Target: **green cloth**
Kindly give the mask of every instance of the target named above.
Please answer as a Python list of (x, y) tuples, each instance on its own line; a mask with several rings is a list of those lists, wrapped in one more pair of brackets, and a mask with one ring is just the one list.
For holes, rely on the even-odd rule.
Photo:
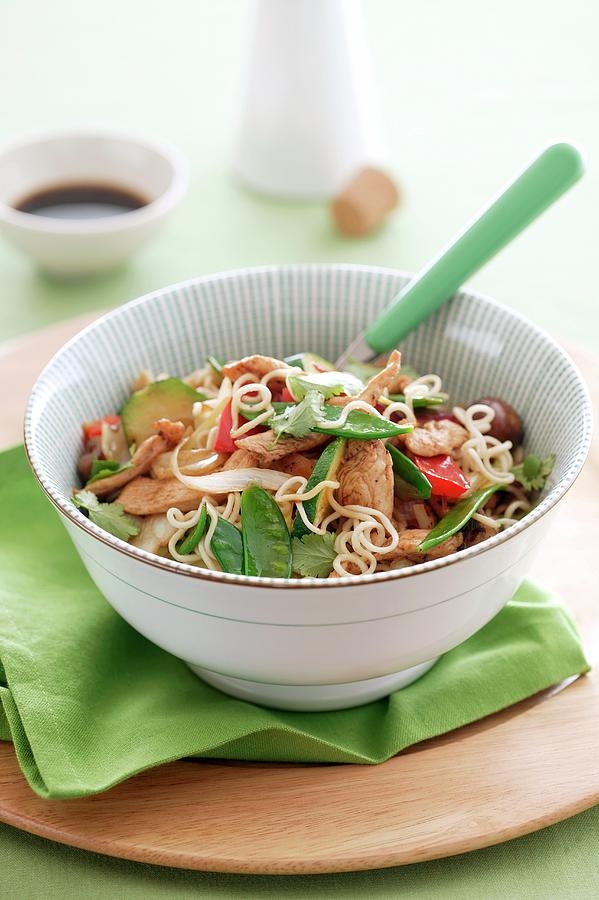
[(422, 679), (391, 697), (359, 708), (331, 713), (299, 713), (270, 710), (230, 698), (200, 681), (182, 662), (151, 644), (126, 624), (104, 600), (87, 575), (64, 529), (29, 472), (21, 447), (0, 454), (0, 570), (4, 573), (0, 590), (0, 654), (6, 686), (0, 688), (4, 718), (0, 733), (13, 739), (22, 769), (33, 789), (43, 797), (64, 798), (96, 793), (146, 768), (189, 755), (233, 759), (370, 763), (383, 761), (408, 746), (478, 719), (588, 668), (573, 621), (563, 606), (533, 584), (525, 583), (505, 609), (481, 631), (447, 655)]

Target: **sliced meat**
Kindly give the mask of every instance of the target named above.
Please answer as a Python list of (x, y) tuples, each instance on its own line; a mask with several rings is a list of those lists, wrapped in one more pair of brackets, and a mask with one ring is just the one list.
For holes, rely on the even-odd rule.
[(387, 562), (399, 558), (403, 558), (413, 562), (421, 562), (441, 558), (458, 550), (463, 545), (463, 538), (461, 533), (452, 536), (426, 553), (422, 553), (418, 549), (419, 544), (425, 539), (429, 532), (425, 529), (411, 529), (400, 532), (397, 549), (386, 554), (377, 554), (377, 558)]
[(406, 436), (405, 445), (415, 455), (426, 457), (450, 454), (461, 446), (468, 438), (468, 432), (459, 424), (447, 419), (427, 421), (424, 425), (415, 427), (413, 431)]
[(260, 457), (260, 465), (276, 461), (292, 453), (311, 449), (325, 443), (331, 438), (327, 435), (316, 433), (312, 433), (302, 438), (296, 438), (288, 436), (283, 436), (274, 444), (275, 436), (271, 429), (261, 433), (236, 440), (238, 448), (244, 449), (256, 454)]
[(85, 444), (85, 450), (78, 462), (78, 471), (83, 481), (87, 481), (91, 476), (92, 463), (100, 457), (102, 450), (101, 445), (102, 441), (101, 436), (95, 436), (88, 439)]
[(388, 386), (389, 394), (403, 394), (406, 388), (413, 380), (410, 376), (399, 373)]
[(254, 468), (260, 465), (260, 457), (256, 454), (250, 451), (243, 449), (236, 449), (229, 457), (223, 467), (223, 470), (230, 470), (244, 468)]
[(185, 433), (186, 427), (181, 421), (175, 421), (165, 418), (159, 418), (153, 425), (154, 429), (170, 444), (174, 447), (181, 441)]
[(141, 527), (139, 533), (131, 539), (130, 543), (149, 552), (156, 553), (163, 547), (167, 546), (170, 539), (177, 529), (170, 525), (164, 514), (158, 515), (146, 516), (141, 519)]
[(222, 377), (228, 377), (233, 382), (243, 374), (250, 374), (255, 377), (257, 381), (270, 372), (280, 368), (286, 368), (286, 363), (278, 359), (257, 354), (243, 358), (238, 361), (227, 363), (222, 370)]
[(185, 512), (197, 508), (203, 494), (184, 485), (175, 478), (156, 480), (141, 475), (126, 485), (118, 498), (118, 502), (122, 504), (127, 513), (143, 516), (164, 513), (173, 507)]
[(476, 545), (498, 533), (498, 531), (485, 523), (479, 522), (472, 518), (464, 530), (464, 547), (470, 547)]
[(369, 380), (361, 392), (356, 397), (347, 397), (347, 396), (335, 398), (328, 402), (332, 405), (343, 406), (352, 400), (360, 400), (375, 406), (379, 398), (385, 389), (389, 387), (397, 377), (401, 362), (401, 353), (395, 349), (389, 356), (386, 366), (379, 373)]
[(140, 446), (132, 458), (132, 467), (125, 470), (86, 485), (85, 489), (95, 493), (98, 497), (107, 496), (148, 471), (156, 458), (170, 448), (170, 443), (160, 435), (154, 435), (147, 438)]
[(308, 479), (311, 475), (316, 461), (296, 452), (288, 455), (273, 465), (274, 469), (292, 476), (301, 476)]
[(143, 368), (131, 386), (131, 392), (136, 392), (146, 387), (155, 381), (154, 377), (151, 371), (146, 368)]
[(405, 500), (395, 497), (394, 502), (392, 519), (398, 531), (414, 528), (420, 529), (424, 528), (429, 530), (433, 528), (437, 520), (433, 512), (428, 503), (412, 500)]
[(340, 486), (337, 492), (337, 500), (343, 505), (359, 505), (373, 508), (390, 517), (393, 511), (394, 493), (393, 471), (391, 458), (382, 440), (348, 440), (338, 475)]
[(398, 350), (394, 350), (390, 355), (384, 369), (374, 377), (368, 381), (362, 392), (358, 395), (358, 399), (362, 400), (372, 405), (376, 404), (383, 391), (388, 388), (397, 377), (401, 362), (401, 354)]

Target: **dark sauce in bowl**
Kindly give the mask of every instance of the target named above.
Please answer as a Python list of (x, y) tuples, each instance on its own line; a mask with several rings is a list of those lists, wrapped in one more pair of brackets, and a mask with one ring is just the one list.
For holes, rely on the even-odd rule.
[(101, 184), (82, 183), (56, 186), (36, 191), (14, 205), (15, 210), (48, 218), (61, 219), (95, 219), (119, 215), (139, 209), (147, 205), (151, 201), (125, 188)]

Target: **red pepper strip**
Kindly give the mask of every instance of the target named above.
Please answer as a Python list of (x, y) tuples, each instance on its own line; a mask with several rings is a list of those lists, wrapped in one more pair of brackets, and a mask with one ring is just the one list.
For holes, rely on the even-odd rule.
[(84, 423), (82, 426), (85, 440), (89, 440), (90, 438), (100, 436), (102, 432), (102, 424), (105, 422), (110, 425), (118, 425), (121, 421), (121, 417), (117, 415), (106, 415), (104, 418)]
[(458, 498), (472, 487), (460, 469), (450, 455), (430, 457), (414, 456), (414, 463), (428, 479), (432, 488), (432, 495), (452, 499)]
[[(231, 436), (231, 432), (233, 424), (231, 407), (233, 401), (229, 401), (222, 411), (219, 422), (217, 435), (214, 447), (215, 451), (219, 453), (232, 453), (237, 449), (237, 445), (235, 441)], [(263, 426), (259, 425), (243, 434), (243, 437), (254, 435), (266, 430)]]
[(292, 402), (290, 403), (296, 402), (289, 389), (285, 386), (281, 392), (280, 401), (283, 402)]

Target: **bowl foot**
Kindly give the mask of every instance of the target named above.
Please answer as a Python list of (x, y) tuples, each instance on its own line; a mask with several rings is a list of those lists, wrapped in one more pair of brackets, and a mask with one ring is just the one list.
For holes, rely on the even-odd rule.
[(436, 663), (438, 657), (410, 668), (384, 676), (359, 681), (336, 684), (308, 685), (292, 685), (264, 683), (223, 675), (192, 664), (188, 664), (192, 671), (210, 685), (236, 698), (261, 705), (288, 710), (305, 711), (317, 711), (336, 710), (363, 705), (386, 696), (410, 684), (426, 673)]

